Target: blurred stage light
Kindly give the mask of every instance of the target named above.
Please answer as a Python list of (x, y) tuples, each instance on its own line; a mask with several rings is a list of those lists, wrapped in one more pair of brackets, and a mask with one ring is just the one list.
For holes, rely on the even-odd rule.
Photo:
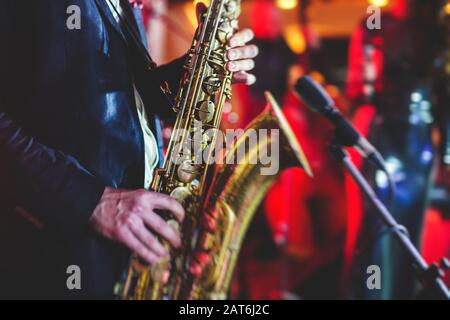
[(287, 44), (292, 51), (297, 54), (301, 54), (302, 53), (306, 50), (307, 46), (306, 40), (304, 35), (299, 24), (291, 24), (286, 27), (283, 32), (284, 37)]
[(444, 158), (444, 162), (446, 165), (450, 165), (450, 155), (445, 155)]
[(377, 170), (375, 175), (375, 179), (377, 187), (381, 189), (387, 189), (389, 186), (389, 181), (387, 176), (385, 172), (380, 170)]
[(446, 15), (450, 16), (450, 2), (447, 2), (447, 4), (445, 4), (444, 9), (444, 11)]
[(446, 2), (448, 3), (444, 6), (444, 10), (447, 15), (450, 15), (450, 2)]
[(431, 146), (427, 146), (427, 148), (426, 149), (422, 151), (421, 156), (421, 160), (422, 164), (427, 164), (433, 160), (433, 151)]
[(411, 95), (411, 101), (417, 103), (422, 101), (423, 97), (421, 93), (417, 91), (414, 91)]
[(187, 2), (183, 4), (183, 10), (192, 28), (196, 28), (197, 24), (196, 10), (195, 9), (196, 2)]
[(197, 4), (197, 3), (202, 2), (206, 5), (209, 6), (210, 2), (210, 0), (193, 0), (194, 4), (194, 8)]
[(325, 78), (323, 74), (318, 71), (312, 70), (309, 74), (310, 77), (318, 83), (322, 85), (326, 84), (325, 83)]
[(276, 1), (276, 5), (279, 9), (286, 10), (290, 10), (296, 8), (298, 5), (298, 0), (278, 0)]
[[(389, 156), (386, 160), (386, 167), (387, 171), (391, 174), (395, 182), (400, 182), (406, 178), (405, 174), (403, 171), (404, 166), (401, 160), (393, 156)], [(388, 178), (385, 172), (377, 170), (375, 174), (375, 182), (378, 188), (382, 189), (386, 189), (389, 187), (389, 183)]]
[(389, 4), (389, 0), (369, 0), (369, 4), (374, 5), (380, 7), (384, 7), (388, 5)]
[(197, 27), (198, 23), (197, 24), (196, 9), (196, 5), (201, 2), (208, 6), (210, 5), (210, 0), (193, 0), (192, 2), (188, 2), (184, 3), (184, 11), (191, 25), (194, 29)]

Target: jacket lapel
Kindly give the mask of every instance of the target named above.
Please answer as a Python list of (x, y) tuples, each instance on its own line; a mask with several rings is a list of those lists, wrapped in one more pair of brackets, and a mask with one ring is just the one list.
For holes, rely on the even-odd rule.
[[(145, 32), (142, 27), (143, 23), (140, 13), (136, 13), (136, 9), (131, 8), (127, 0), (122, 2), (123, 9), (126, 13), (129, 18), (133, 28), (137, 31), (139, 38), (143, 45), (147, 48), (147, 43), (146, 39)], [(95, 0), (97, 6), (101, 13), (102, 17), (106, 19), (110, 24), (120, 35), (123, 40), (127, 43), (127, 38), (120, 24), (114, 17), (112, 13), (110, 8), (107, 3), (108, 0)]]
[[(108, 0), (95, 0), (98, 8), (103, 18), (106, 18), (113, 28), (118, 32), (125, 43), (127, 44), (127, 40), (125, 35), (120, 25), (114, 17), (106, 1)], [(158, 163), (162, 166), (164, 158), (163, 152), (163, 148), (162, 131), (161, 124), (159, 118), (155, 115), (153, 115), (153, 127), (158, 146), (158, 150), (160, 163)], [(136, 13), (135, 9), (129, 7), (124, 9), (125, 10), (129, 9), (134, 19), (134, 24), (138, 31), (139, 32), (140, 40), (147, 49), (147, 45), (148, 46), (146, 37), (145, 32), (142, 27), (142, 16)]]
[(95, 0), (95, 1), (100, 12), (103, 18), (105, 18), (110, 24), (119, 34), (124, 41), (126, 42), (126, 38), (119, 23), (117, 22), (112, 13), (107, 3), (105, 2), (109, 0)]
[(128, 1), (129, 0), (121, 0), (124, 12), (127, 14), (134, 29), (142, 44), (147, 48), (147, 44), (145, 31), (143, 27), (144, 25), (142, 18), (142, 14), (140, 9), (132, 7)]

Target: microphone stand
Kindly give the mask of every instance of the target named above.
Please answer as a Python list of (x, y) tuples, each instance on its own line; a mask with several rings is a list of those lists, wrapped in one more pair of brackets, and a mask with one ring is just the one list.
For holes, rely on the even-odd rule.
[(331, 150), (336, 157), (344, 166), (375, 208), (380, 218), (392, 232), (394, 236), (408, 255), (417, 276), (427, 294), (427, 298), (446, 300), (450, 299), (449, 291), (441, 278), (444, 273), (439, 265), (435, 264), (429, 266), (420, 254), (404, 231), (404, 227), (398, 224), (387, 208), (378, 197), (368, 182), (357, 168), (344, 148), (338, 139), (338, 134), (330, 146)]

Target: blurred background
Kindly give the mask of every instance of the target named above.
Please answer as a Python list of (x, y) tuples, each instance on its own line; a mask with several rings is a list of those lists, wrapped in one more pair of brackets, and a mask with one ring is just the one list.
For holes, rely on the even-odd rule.
[[(450, 2), (445, 0), (242, 0), (241, 26), (254, 29), (260, 52), (254, 72), (259, 80), (253, 87), (235, 86), (233, 99), (224, 107), (223, 128), (243, 128), (265, 108), (263, 91), (270, 90), (282, 105), (288, 119), (310, 160), (315, 177), (311, 179), (300, 169), (287, 169), (272, 188), (256, 215), (246, 239), (237, 270), (232, 292), (233, 298), (256, 299), (407, 299), (416, 296), (419, 288), (405, 256), (392, 240), (389, 230), (384, 229), (340, 165), (326, 150), (333, 130), (320, 116), (309, 111), (292, 93), (291, 87), (300, 76), (307, 74), (325, 86), (340, 108), (383, 154), (397, 185), (395, 196), (390, 200), (386, 176), (373, 170), (355, 153), (351, 154), (380, 196), (390, 207), (395, 218), (408, 228), (412, 240), (418, 246), (428, 262), (438, 262), (443, 257), (450, 257), (450, 75)], [(196, 0), (144, 0), (144, 15), (149, 42), (152, 58), (162, 65), (186, 53), (190, 46), (196, 25), (195, 6)], [(367, 267), (373, 264), (380, 265), (382, 273), (382, 290), (368, 290), (366, 286)], [(380, 28), (368, 28), (374, 23), (379, 17)], [(164, 130), (166, 138), (170, 137), (170, 126)], [(445, 281), (450, 284), (448, 274)]]

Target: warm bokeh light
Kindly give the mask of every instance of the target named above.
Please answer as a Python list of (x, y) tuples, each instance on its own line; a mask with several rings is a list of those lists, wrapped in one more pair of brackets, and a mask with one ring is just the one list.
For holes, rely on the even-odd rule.
[(447, 15), (450, 15), (450, 2), (446, 2), (448, 3), (444, 6), (444, 10)]
[(210, 0), (196, 0), (192, 1), (194, 2), (194, 7), (198, 4), (196, 3), (202, 2), (206, 5), (209, 6), (210, 2)]
[(298, 0), (277, 0), (276, 2), (276, 6), (281, 9), (284, 10), (290, 10), (296, 8), (298, 5)]
[(188, 2), (183, 5), (183, 10), (190, 23), (191, 26), (195, 28), (197, 25), (197, 19), (195, 9), (195, 2), (193, 6), (192, 3), (191, 3)]
[(322, 85), (326, 84), (325, 83), (325, 78), (323, 74), (318, 71), (312, 70), (309, 74), (310, 77), (318, 83)]
[(203, 3), (207, 6), (209, 6), (210, 2), (210, 0), (194, 0), (191, 2), (186, 2), (184, 5), (184, 10), (187, 17), (191, 24), (194, 28), (197, 26), (197, 22), (196, 11), (195, 9), (197, 4), (201, 2)]
[(388, 5), (389, 4), (389, 0), (369, 0), (369, 2), (372, 6), (373, 5), (380, 7), (384, 7)]
[(300, 25), (296, 24), (291, 24), (286, 27), (283, 32), (284, 37), (287, 43), (290, 48), (294, 53), (299, 54), (303, 53), (306, 49), (307, 47), (307, 43), (304, 35), (302, 32)]

